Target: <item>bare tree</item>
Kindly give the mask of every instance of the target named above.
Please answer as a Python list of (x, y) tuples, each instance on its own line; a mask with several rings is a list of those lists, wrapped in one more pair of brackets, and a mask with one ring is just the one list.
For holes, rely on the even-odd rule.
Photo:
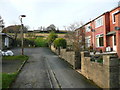
[(0, 15), (0, 31), (1, 33), (4, 27), (4, 23), (2, 17)]
[[(67, 28), (68, 32), (65, 37), (66, 37), (67, 41), (67, 45), (72, 47), (69, 48), (71, 48), (75, 51), (79, 51), (83, 49), (81, 48), (84, 48), (84, 43), (85, 41), (84, 36), (85, 38), (84, 33), (84, 27), (80, 27), (83, 25), (82, 22), (78, 23), (79, 22), (74, 22), (76, 23), (70, 24)], [(65, 28), (66, 30), (66, 27)]]

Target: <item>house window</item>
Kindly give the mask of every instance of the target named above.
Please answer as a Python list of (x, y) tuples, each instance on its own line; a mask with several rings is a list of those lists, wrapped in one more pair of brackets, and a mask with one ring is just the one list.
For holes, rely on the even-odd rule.
[(87, 25), (86, 26), (86, 32), (90, 32), (91, 31), (90, 28), (90, 24), (89, 24)]
[(114, 44), (116, 47), (116, 35), (114, 35)]
[(96, 20), (95, 21), (95, 26), (96, 28), (102, 26), (103, 24), (103, 17), (101, 17)]
[(91, 41), (90, 36), (85, 38), (86, 47), (90, 47), (90, 43)]
[(116, 12), (112, 13), (112, 21), (114, 25), (116, 21), (115, 20), (115, 14), (120, 11), (114, 11)]
[(5, 41), (4, 45), (8, 47), (9, 47), (9, 40), (7, 36), (5, 39)]
[(77, 29), (76, 34), (76, 36), (79, 36), (79, 31)]
[(104, 46), (104, 41), (103, 34), (99, 34), (101, 35), (96, 35), (96, 45), (97, 47), (101, 47)]

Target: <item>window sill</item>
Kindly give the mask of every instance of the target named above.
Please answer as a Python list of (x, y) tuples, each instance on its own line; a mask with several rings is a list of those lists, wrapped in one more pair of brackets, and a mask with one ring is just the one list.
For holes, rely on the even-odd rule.
[(97, 28), (104, 26), (102, 25), (98, 26), (94, 27)]
[(103, 48), (105, 46), (99, 46), (96, 48)]

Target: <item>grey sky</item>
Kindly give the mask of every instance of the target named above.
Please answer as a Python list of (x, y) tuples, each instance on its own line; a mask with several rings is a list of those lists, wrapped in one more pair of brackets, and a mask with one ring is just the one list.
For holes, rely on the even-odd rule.
[(105, 12), (110, 10), (117, 6), (119, 0), (0, 0), (0, 14), (3, 18), (6, 26), (14, 24), (20, 24), (19, 18), (19, 15), (25, 14), (27, 17), (23, 19), (25, 25), (29, 25), (30, 27), (30, 29), (36, 29), (41, 26), (45, 26), (46, 27), (50, 25), (50, 24), (54, 24), (56, 26), (60, 28), (58, 29), (63, 29), (63, 26), (67, 26), (72, 23), (76, 22), (80, 22), (81, 20), (84, 24), (85, 23), (91, 19), (93, 19), (98, 16)]

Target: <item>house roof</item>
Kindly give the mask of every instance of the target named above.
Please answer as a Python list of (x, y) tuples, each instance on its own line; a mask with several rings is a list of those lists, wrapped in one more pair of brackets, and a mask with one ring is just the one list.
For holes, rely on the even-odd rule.
[[(95, 18), (96, 19), (91, 20), (77, 29), (74, 31), (78, 30), (88, 24), (92, 22), (102, 16), (105, 15), (105, 14), (110, 12), (120, 7), (118, 6), (113, 9), (102, 14)], [(116, 14), (120, 13), (120, 11), (117, 13)]]
[(12, 38), (12, 36), (5, 33), (0, 33), (0, 35), (10, 37), (8, 38)]
[(115, 12), (115, 15), (119, 14), (120, 12), (119, 10), (116, 14)]
[(104, 13), (92, 20), (83, 25), (79, 28), (75, 30), (75, 31), (83, 27), (97, 19), (102, 16), (106, 14), (107, 13), (109, 12), (106, 12)]
[(118, 6), (109, 11), (110, 12), (118, 8), (120, 8), (120, 6)]

